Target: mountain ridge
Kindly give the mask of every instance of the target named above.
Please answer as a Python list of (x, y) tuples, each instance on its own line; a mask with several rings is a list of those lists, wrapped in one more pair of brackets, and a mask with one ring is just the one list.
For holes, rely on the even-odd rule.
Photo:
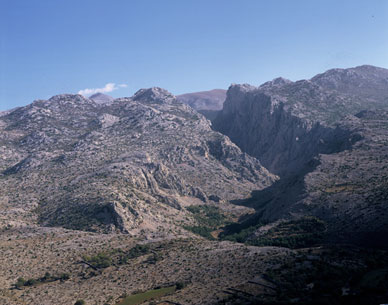
[[(281, 179), (268, 189), (254, 193), (247, 205), (256, 209), (256, 217), (264, 221), (274, 221), (306, 215), (314, 215), (331, 223), (330, 229), (348, 232), (373, 230), (383, 232), (388, 226), (388, 218), (384, 204), (387, 194), (383, 191), (388, 168), (379, 166), (379, 162), (388, 162), (387, 146), (388, 98), (388, 86), (383, 85), (388, 81), (388, 70), (369, 66), (362, 66), (354, 68), (330, 70), (311, 79), (294, 82), (282, 81), (268, 82), (259, 87), (247, 85), (233, 85), (229, 88), (223, 109), (213, 121), (213, 128), (228, 136), (244, 151), (260, 160), (270, 171), (280, 175)], [(374, 180), (374, 185), (360, 182), (360, 177)], [(358, 90), (354, 89), (354, 94), (350, 94), (354, 88), (358, 88), (361, 81), (364, 95), (360, 95)], [(366, 194), (373, 197), (372, 204), (366, 204)], [(352, 198), (353, 204), (340, 204), (346, 202), (348, 198)], [(359, 209), (363, 209), (367, 213), (359, 213)], [(374, 217), (378, 218), (372, 226)], [(358, 217), (357, 223), (352, 219)], [(380, 215), (379, 209), (385, 212)], [(376, 192), (381, 195), (372, 196)]]

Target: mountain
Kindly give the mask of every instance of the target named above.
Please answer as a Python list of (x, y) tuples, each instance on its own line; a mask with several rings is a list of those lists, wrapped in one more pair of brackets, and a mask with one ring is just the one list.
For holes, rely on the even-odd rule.
[(332, 69), (325, 72), (326, 73), (318, 74), (310, 80), (327, 90), (335, 90), (339, 92), (362, 97), (366, 102), (377, 103), (384, 106), (387, 102), (388, 70), (383, 68), (376, 67), (368, 65), (364, 65), (353, 68), (345, 69)]
[[(256, 215), (249, 221), (254, 223), (263, 222), (275, 222), (282, 219), (290, 219), (305, 216), (315, 216), (325, 221), (331, 232), (341, 232), (344, 239), (361, 240), (371, 242), (370, 235), (374, 236), (378, 244), (386, 241), (388, 222), (388, 212), (385, 204), (388, 198), (387, 187), (388, 168), (382, 164), (388, 163), (388, 115), (388, 70), (370, 66), (362, 66), (354, 68), (330, 70), (311, 79), (294, 82), (280, 78), (257, 87), (246, 85), (233, 85), (229, 88), (223, 109), (213, 121), (213, 128), (226, 135), (244, 151), (260, 160), (264, 166), (281, 177), (277, 183), (262, 191), (254, 192), (252, 198), (244, 205), (256, 208)], [(257, 233), (249, 238), (261, 235)]]
[(97, 103), (103, 104), (105, 103), (109, 103), (113, 101), (114, 99), (114, 98), (108, 95), (101, 93), (96, 93), (92, 95), (88, 98), (90, 99)]
[[(148, 303), (169, 304), (383, 304), (386, 300), (388, 269), (388, 208), (388, 149), (387, 70), (369, 66), (330, 70), (311, 79), (294, 82), (280, 77), (256, 87), (247, 84), (230, 86), (222, 110), (195, 110), (162, 88), (141, 89), (133, 96), (103, 102), (78, 95), (64, 94), (0, 113), (0, 252), (3, 259), (0, 268), (0, 304), (128, 304), (144, 300)], [(211, 124), (199, 111), (216, 115)]]
[(188, 105), (196, 110), (221, 110), (226, 97), (226, 90), (222, 89), (212, 89), (214, 90), (189, 93), (178, 95), (177, 98), (180, 101)]
[(209, 110), (214, 111), (221, 110), (226, 97), (226, 90), (222, 89), (212, 89), (214, 90), (207, 91), (197, 92), (178, 95), (177, 99), (183, 103), (187, 104), (196, 110)]
[[(280, 78), (256, 87), (248, 85), (233, 85), (229, 88), (223, 110), (213, 121), (214, 129), (226, 134), (240, 147), (249, 154), (258, 158), (270, 171), (283, 175), (296, 170), (312, 157), (320, 153), (328, 153), (342, 148), (336, 139), (348, 136), (338, 123), (345, 119), (347, 115), (354, 115), (361, 111), (371, 109), (388, 109), (388, 86), (384, 87), (384, 83), (388, 82), (388, 70), (369, 66), (363, 66), (346, 70), (338, 69), (330, 70), (311, 79), (294, 82)], [(364, 92), (375, 92), (364, 96), (360, 95), (356, 88), (360, 88), (360, 82)], [(350, 94), (351, 88), (354, 88), (354, 94)], [(333, 85), (340, 89), (333, 90)], [(349, 74), (349, 79), (343, 76)], [(340, 140), (344, 145), (346, 141)], [(323, 82), (326, 87), (322, 87)]]
[(177, 99), (183, 103), (187, 104), (200, 113), (204, 115), (207, 119), (212, 120), (217, 116), (219, 112), (222, 108), (226, 97), (226, 90), (222, 89), (214, 89), (214, 90), (198, 92), (193, 93), (189, 93), (177, 96)]
[(190, 107), (178, 101), (172, 94), (160, 88), (141, 89), (131, 98), (120, 98), (111, 103), (100, 103), (79, 95), (59, 95), (46, 100), (38, 100), (27, 106), (18, 108), (0, 118), (0, 152), (2, 157), (0, 161), (1, 182), (0, 201), (5, 212), (3, 222), (10, 221), (22, 224), (34, 222), (47, 226), (59, 226), (67, 228), (106, 232), (119, 231), (134, 234), (139, 231), (158, 232), (176, 230), (183, 224), (190, 224), (186, 217), (185, 205), (209, 202), (223, 202), (246, 197), (250, 191), (271, 185), (278, 178), (263, 168), (258, 160), (244, 153), (225, 136), (212, 130), (209, 121)]

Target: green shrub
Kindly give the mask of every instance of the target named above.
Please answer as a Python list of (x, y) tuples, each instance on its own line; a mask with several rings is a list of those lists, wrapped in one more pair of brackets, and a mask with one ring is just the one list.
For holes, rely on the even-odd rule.
[(100, 269), (106, 268), (112, 265), (112, 259), (106, 253), (102, 252), (101, 252), (96, 255), (92, 256), (84, 256), (84, 260), (95, 268)]
[(59, 279), (63, 281), (70, 279), (70, 274), (66, 273), (64, 273), (60, 275)]
[(44, 276), (44, 278), (43, 276), (40, 280), (43, 282), (45, 282), (51, 279), (52, 277), (50, 273), (48, 272), (46, 272)]
[(125, 264), (129, 261), (128, 260), (136, 258), (144, 255), (150, 253), (150, 247), (147, 245), (136, 245), (128, 251), (126, 252), (119, 250), (119, 254), (117, 259), (117, 263), (121, 265), (121, 264)]
[(136, 245), (136, 246), (132, 248), (127, 252), (126, 256), (130, 259), (138, 257), (146, 254), (150, 252), (150, 247), (146, 245)]
[(17, 279), (16, 285), (15, 283), (15, 286), (19, 288), (25, 285), (26, 280), (24, 278), (20, 277)]
[(30, 279), (28, 279), (24, 284), (24, 286), (32, 286), (36, 284), (37, 282), (38, 281), (32, 278)]
[(181, 290), (181, 289), (185, 288), (186, 284), (185, 286), (185, 283), (181, 282), (177, 282), (176, 284), (176, 288), (177, 290)]

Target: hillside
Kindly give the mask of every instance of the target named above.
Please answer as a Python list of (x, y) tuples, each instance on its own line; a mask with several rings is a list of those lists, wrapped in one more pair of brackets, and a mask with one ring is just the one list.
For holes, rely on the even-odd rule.
[(177, 229), (180, 222), (185, 223), (185, 211), (183, 207), (189, 203), (222, 202), (246, 197), (250, 191), (271, 185), (277, 178), (268, 172), (258, 161), (244, 153), (226, 137), (211, 130), (209, 122), (201, 115), (189, 107), (177, 101), (173, 95), (160, 88), (139, 90), (132, 98), (121, 98), (110, 104), (100, 104), (79, 95), (59, 95), (47, 100), (40, 100), (1, 117), (1, 182), (2, 225), (34, 222), (44, 225), (105, 232), (118, 231), (135, 233), (141, 230), (160, 233)]

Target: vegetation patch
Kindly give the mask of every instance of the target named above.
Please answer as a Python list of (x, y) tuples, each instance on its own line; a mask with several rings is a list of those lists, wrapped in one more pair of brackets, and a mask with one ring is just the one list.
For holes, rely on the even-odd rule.
[(293, 248), (297, 248), (310, 247), (320, 243), (323, 241), (324, 233), (326, 230), (326, 224), (321, 220), (314, 217), (306, 217), (296, 220), (288, 221), (281, 223), (274, 228), (269, 230), (265, 235), (261, 236), (256, 239), (247, 241), (249, 244), (259, 246), (275, 246)]
[(174, 292), (177, 288), (175, 285), (173, 286), (150, 290), (146, 291), (146, 292), (134, 294), (125, 298), (124, 300), (117, 304), (118, 305), (135, 305), (140, 304), (144, 302), (162, 297), (170, 294)]
[(101, 269), (106, 268), (112, 265), (112, 257), (107, 253), (101, 252), (93, 256), (84, 256), (83, 259), (85, 262), (96, 269)]
[[(95, 255), (91, 256), (86, 256), (88, 255), (83, 256), (83, 263), (85, 263), (94, 269), (103, 269), (108, 267), (112, 265), (120, 265), (127, 264), (129, 260), (151, 253), (151, 249), (149, 245), (137, 245), (132, 248), (128, 250), (114, 249), (110, 251), (100, 252)], [(155, 263), (158, 259), (157, 255), (155, 254), (147, 261)]]
[(191, 206), (187, 207), (187, 210), (192, 213), (194, 217), (198, 224), (205, 226), (212, 227), (218, 227), (225, 224), (226, 218), (226, 216), (222, 213), (218, 207), (206, 205), (203, 205), (199, 206)]
[(315, 217), (305, 217), (300, 219), (283, 222), (271, 229), (263, 235), (256, 237), (252, 234), (263, 224), (258, 224), (247, 227), (240, 230), (235, 233), (220, 235), (221, 239), (244, 243), (256, 246), (275, 246), (291, 248), (295, 249), (296, 248), (309, 247), (318, 244), (323, 241), (325, 230), (326, 232), (326, 226), (323, 221)]
[(184, 230), (185, 229), (194, 233), (195, 234), (199, 235), (206, 238), (210, 240), (214, 240), (215, 238), (210, 233), (216, 229), (202, 226), (184, 226)]
[(128, 260), (136, 258), (150, 253), (152, 251), (151, 250), (150, 246), (146, 245), (136, 245), (136, 246), (132, 248), (128, 251), (121, 251), (121, 249), (118, 250), (118, 264), (125, 264), (129, 261)]
[(64, 281), (70, 279), (70, 275), (67, 273), (63, 273), (59, 275), (54, 276), (52, 275), (48, 272), (46, 272), (44, 276), (39, 278), (31, 278), (26, 280), (22, 277), (19, 277), (14, 285), (15, 288), (20, 289), (23, 287), (34, 286), (45, 283), (57, 281), (57, 280)]
[(236, 242), (243, 243), (247, 241), (248, 237), (250, 237), (261, 225), (262, 224), (257, 224), (259, 225), (250, 226), (246, 228), (241, 229), (234, 233), (227, 234), (224, 232), (220, 234), (220, 238), (223, 240), (227, 240)]
[(215, 239), (211, 233), (227, 223), (228, 221), (227, 217), (222, 213), (218, 207), (205, 205), (199, 206), (191, 206), (187, 207), (187, 211), (191, 212), (195, 220), (198, 225), (194, 226), (184, 226), (184, 230), (185, 229), (199, 235), (211, 240)]

